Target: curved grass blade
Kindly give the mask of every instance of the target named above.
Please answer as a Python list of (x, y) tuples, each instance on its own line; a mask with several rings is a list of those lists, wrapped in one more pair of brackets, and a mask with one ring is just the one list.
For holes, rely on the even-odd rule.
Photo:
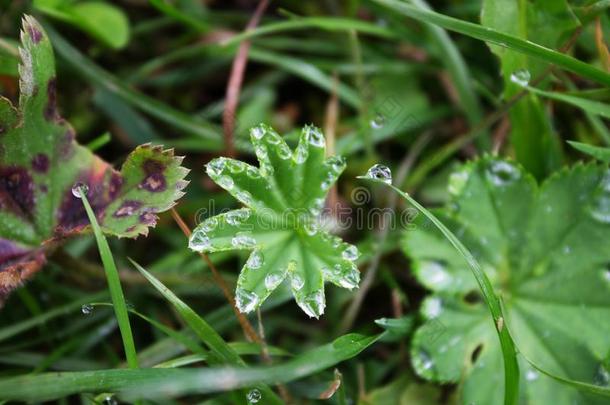
[[(121, 369), (81, 372), (45, 373), (34, 376), (30, 375), (0, 379), (0, 399), (34, 401), (51, 400), (82, 392), (115, 392), (124, 399), (173, 397), (193, 393), (208, 393), (226, 391), (261, 384), (287, 383), (313, 374), (326, 369), (355, 356), (377, 341), (381, 335), (367, 336), (356, 334), (347, 334), (330, 343), (304, 353), (282, 364), (268, 367), (245, 368), (225, 367), (186, 370), (161, 368), (129, 370)], [(270, 397), (263, 393), (266, 403), (270, 403)]]
[(519, 52), (558, 66), (562, 68), (602, 84), (610, 85), (610, 74), (582, 61), (545, 47), (480, 25), (451, 17), (428, 10), (424, 10), (413, 5), (395, 0), (371, 0), (374, 2), (389, 8), (401, 14), (419, 21), (440, 26), (448, 30), (456, 32)]
[(583, 153), (590, 155), (596, 159), (606, 163), (610, 163), (610, 148), (591, 145), (579, 142), (571, 141), (567, 141), (571, 146)]
[(584, 98), (561, 93), (541, 90), (535, 87), (525, 86), (528, 91), (547, 98), (566, 103), (581, 109), (586, 112), (606, 118), (610, 120), (610, 105), (597, 101), (589, 100)]
[(519, 368), (516, 356), (516, 349), (508, 328), (505, 324), (501, 301), (494, 291), (491, 283), (479, 264), (471, 253), (461, 242), (440, 220), (408, 194), (391, 184), (387, 183), (382, 179), (377, 179), (366, 176), (358, 176), (360, 178), (382, 184), (392, 189), (416, 208), (423, 214), (438, 228), (451, 244), (460, 254), (468, 264), (478, 284), (487, 305), (492, 315), (500, 341), (503, 354), (505, 377), (505, 386), (504, 405), (513, 405), (517, 403), (519, 396)]
[(94, 212), (86, 196), (86, 190), (81, 186), (78, 191), (90, 222), (97, 242), (99, 252), (105, 272), (115, 313), (118, 323), (128, 364), (130, 368), (138, 368), (138, 363), (137, 356), (125, 300), (121, 286), (118, 271), (108, 244), (106, 239), (98, 223)]

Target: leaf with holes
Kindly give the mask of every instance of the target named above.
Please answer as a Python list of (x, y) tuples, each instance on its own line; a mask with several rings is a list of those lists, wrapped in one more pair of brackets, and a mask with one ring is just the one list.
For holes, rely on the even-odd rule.
[(339, 157), (325, 158), (325, 138), (318, 128), (310, 126), (303, 127), (298, 144), (294, 152), (273, 129), (263, 124), (252, 128), (249, 135), (261, 167), (255, 167), (240, 161), (226, 158), (215, 159), (207, 164), (207, 174), (219, 185), (230, 193), (246, 207), (209, 218), (196, 228), (189, 242), (190, 248), (200, 252), (214, 252), (238, 249), (252, 251), (238, 278), (236, 293), (237, 307), (243, 312), (249, 312), (257, 308), (285, 279), (289, 279), (293, 294), (299, 306), (311, 317), (319, 317), (325, 309), (324, 281), (329, 281), (339, 286), (350, 289), (358, 286), (360, 277), (355, 261), (359, 255), (357, 248), (326, 232), (320, 224), (320, 216), (327, 192), (345, 168), (345, 160)]
[[(412, 362), (419, 375), (432, 381), (460, 383), (461, 403), (501, 404), (503, 391), (502, 356), (495, 328), (508, 327), (520, 351), (537, 365), (558, 375), (599, 384), (608, 384), (608, 373), (603, 361), (610, 352), (610, 225), (610, 172), (607, 167), (595, 164), (581, 165), (558, 172), (540, 185), (520, 167), (511, 162), (488, 157), (465, 165), (451, 176), (448, 187), (453, 201), (435, 213), (460, 239), (476, 257), (504, 301), (506, 317), (495, 325), (481, 299), (475, 280), (463, 259), (436, 228), (424, 220), (413, 230), (404, 232), (404, 249), (412, 261), (413, 271), (421, 283), (433, 292), (422, 304), (422, 316), (428, 321), (416, 331), (412, 342)], [(526, 362), (522, 362), (522, 403), (593, 404), (605, 402), (558, 383), (532, 369)], [(444, 327), (442, 333), (431, 334), (440, 322)]]
[(88, 196), (104, 232), (121, 237), (135, 237), (148, 232), (148, 227), (154, 225), (157, 218), (156, 213), (166, 210), (180, 197), (187, 182), (183, 180), (188, 171), (180, 166), (181, 158), (174, 157), (172, 150), (165, 150), (160, 146), (143, 145), (135, 149), (128, 157), (120, 172), (115, 171), (112, 167), (76, 142), (74, 129), (58, 114), (54, 60), (51, 44), (41, 26), (32, 17), (25, 17), (23, 21), (20, 74), (20, 96), (18, 109), (7, 99), (0, 96), (0, 305), (9, 292), (40, 268), (45, 261), (45, 252), (57, 246), (67, 237), (85, 231), (89, 223), (82, 203), (72, 192), (73, 185), (80, 183), (88, 188)]

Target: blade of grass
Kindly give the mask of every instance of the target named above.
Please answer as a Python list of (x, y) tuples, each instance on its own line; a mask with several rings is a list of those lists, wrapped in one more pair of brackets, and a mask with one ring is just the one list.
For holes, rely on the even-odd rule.
[(431, 11), (421, 9), (413, 5), (395, 0), (370, 0), (373, 2), (389, 8), (401, 14), (419, 21), (436, 25), (446, 29), (517, 51), (555, 65), (601, 84), (610, 85), (610, 74), (582, 61), (545, 47), (477, 24), (465, 21)]
[(183, 12), (175, 7), (170, 3), (164, 0), (149, 0), (149, 3), (158, 10), (167, 16), (189, 27), (197, 32), (204, 33), (210, 31), (210, 26), (200, 20), (195, 18), (190, 15)]
[(79, 191), (81, 200), (84, 206), (96, 239), (99, 252), (105, 272), (116, 317), (118, 322), (127, 361), (130, 368), (138, 368), (137, 356), (125, 300), (116, 266), (107, 241), (100, 228), (95, 215), (86, 196), (86, 191), (80, 186)]
[(570, 145), (581, 152), (589, 155), (603, 162), (610, 163), (610, 148), (591, 145), (579, 142), (571, 141), (567, 141)]
[(546, 91), (530, 86), (524, 86), (527, 90), (533, 93), (547, 98), (566, 103), (581, 109), (586, 112), (593, 114), (598, 115), (607, 119), (610, 119), (610, 105), (597, 101), (589, 100), (584, 98), (556, 92)]
[(505, 384), (504, 405), (513, 405), (517, 403), (519, 396), (519, 368), (516, 355), (516, 349), (513, 341), (506, 324), (500, 299), (496, 294), (490, 281), (475, 258), (470, 252), (461, 242), (440, 220), (408, 194), (391, 184), (364, 176), (358, 176), (360, 178), (382, 184), (392, 189), (428, 218), (442, 233), (451, 244), (460, 254), (465, 260), (470, 268), (478, 284), (487, 305), (490, 311), (496, 326), (500, 324), (503, 327), (496, 327), (499, 338), (504, 360)]
[[(250, 368), (222, 367), (184, 370), (159, 368), (130, 370), (120, 369), (80, 372), (45, 373), (34, 376), (29, 375), (0, 379), (0, 398), (33, 401), (50, 400), (81, 392), (116, 392), (123, 399), (174, 397), (191, 393), (208, 393), (232, 390), (264, 383), (285, 383), (305, 377), (334, 366), (357, 355), (377, 341), (381, 335), (367, 336), (356, 334), (349, 334), (341, 337), (332, 342), (306, 352), (284, 363), (274, 366)], [(270, 396), (262, 393), (266, 404), (270, 403)]]

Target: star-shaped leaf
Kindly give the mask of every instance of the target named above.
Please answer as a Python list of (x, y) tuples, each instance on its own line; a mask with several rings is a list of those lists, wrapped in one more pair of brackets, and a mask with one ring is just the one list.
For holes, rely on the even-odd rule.
[(181, 190), (188, 184), (183, 179), (188, 171), (180, 166), (181, 158), (174, 157), (172, 150), (165, 150), (160, 146), (143, 145), (135, 149), (128, 157), (120, 172), (76, 142), (74, 129), (58, 114), (54, 60), (51, 44), (41, 26), (32, 17), (24, 17), (21, 37), (20, 94), (19, 105), (16, 109), (8, 99), (0, 97), (0, 305), (8, 293), (42, 266), (45, 260), (45, 251), (56, 246), (68, 236), (83, 232), (89, 224), (83, 205), (72, 191), (74, 184), (81, 184), (88, 188), (88, 197), (104, 232), (117, 236), (134, 237), (148, 232), (148, 227), (154, 225), (157, 218), (156, 213), (166, 210), (183, 194)]
[(294, 152), (273, 129), (264, 124), (251, 128), (250, 137), (261, 167), (255, 167), (240, 161), (226, 158), (217, 158), (207, 164), (207, 173), (213, 180), (247, 207), (209, 218), (195, 229), (189, 243), (191, 249), (202, 252), (213, 252), (239, 249), (252, 251), (238, 278), (236, 293), (237, 305), (242, 312), (249, 312), (257, 308), (287, 277), (299, 306), (311, 317), (319, 317), (325, 309), (324, 281), (329, 281), (339, 286), (351, 289), (358, 286), (360, 277), (355, 261), (359, 255), (357, 248), (328, 233), (319, 226), (319, 215), (324, 205), (325, 196), (345, 167), (345, 160), (339, 157), (325, 158), (325, 139), (320, 130), (311, 126), (304, 127)]
[[(580, 165), (558, 172), (539, 186), (529, 174), (512, 162), (487, 157), (465, 165), (451, 176), (449, 190), (453, 197), (449, 204), (435, 213), (462, 241), (475, 256), (503, 299), (506, 317), (500, 325), (495, 325), (481, 299), (475, 280), (463, 259), (435, 227), (425, 220), (404, 234), (404, 250), (411, 258), (415, 276), (434, 293), (422, 303), (422, 316), (428, 320), (415, 334), (412, 344), (413, 365), (420, 376), (434, 381), (460, 383), (461, 403), (497, 404), (502, 402), (503, 389), (502, 360), (496, 329), (508, 326), (520, 352), (547, 371), (575, 380), (608, 385), (607, 361), (610, 352), (610, 172), (607, 167), (594, 164)], [(521, 403), (586, 404), (607, 403), (552, 380), (531, 368), (527, 362), (521, 361)], [(429, 329), (441, 322), (445, 332), (434, 339), (429, 339)]]

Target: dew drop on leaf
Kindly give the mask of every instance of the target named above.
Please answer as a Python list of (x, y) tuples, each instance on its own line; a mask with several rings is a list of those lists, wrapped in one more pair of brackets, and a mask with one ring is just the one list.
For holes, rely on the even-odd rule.
[(527, 381), (534, 381), (538, 379), (539, 375), (535, 370), (529, 369), (531, 370), (527, 370), (526, 373), (525, 377)]
[(308, 130), (309, 139), (309, 143), (314, 146), (317, 147), (321, 148), (325, 146), (325, 141), (324, 137), (322, 133), (318, 128), (314, 127), (309, 127)]
[(601, 363), (598, 367), (594, 377), (594, 384), (599, 386), (603, 386), (605, 387), (610, 385), (610, 373), (606, 367), (602, 364)]
[(212, 177), (217, 177), (224, 171), (226, 163), (224, 158), (220, 158), (210, 161), (206, 166), (206, 170), (209, 176)]
[(258, 305), (259, 299), (258, 295), (256, 293), (248, 291), (242, 288), (238, 287), (236, 291), (236, 295), (235, 299), (236, 301), (236, 305), (240, 312), (247, 313), (253, 311), (256, 307)]
[(86, 315), (88, 315), (92, 313), (94, 308), (93, 305), (89, 304), (83, 304), (81, 307), (81, 312)]
[(354, 261), (359, 257), (359, 252), (355, 245), (350, 245), (342, 252), (342, 256), (345, 260)]
[(339, 156), (331, 156), (327, 161), (327, 163), (331, 168), (335, 174), (339, 174), (340, 173), (344, 170), (346, 163), (344, 158)]
[(452, 277), (450, 273), (448, 273), (443, 263), (437, 261), (431, 260), (429, 261), (425, 261), (421, 263), (418, 270), (420, 277), (424, 279), (432, 285), (436, 289), (441, 289), (445, 288), (452, 283)]
[(249, 391), (247, 395), (247, 399), (249, 403), (253, 403), (251, 404), (257, 403), (261, 400), (262, 396), (261, 392), (257, 389), (252, 389), (254, 390)]
[(233, 226), (236, 226), (245, 221), (249, 218), (250, 214), (248, 210), (243, 209), (241, 210), (237, 210), (228, 212), (226, 215), (226, 219), (227, 223)]
[(610, 269), (606, 268), (607, 269), (602, 270), (602, 278), (608, 283), (610, 283)]
[(73, 186), (71, 190), (73, 196), (80, 199), (82, 196), (81, 192), (85, 194), (83, 195), (88, 195), (89, 188), (87, 184), (80, 182), (76, 182)]
[(189, 240), (189, 249), (196, 251), (203, 251), (209, 249), (211, 246), (211, 242), (209, 237), (204, 232), (200, 231), (195, 231), (191, 236)]
[(215, 217), (211, 217), (204, 221), (203, 225), (202, 226), (202, 230), (206, 232), (210, 232), (214, 230), (217, 227), (218, 223), (218, 219)]
[(281, 139), (277, 134), (272, 133), (268, 133), (266, 137), (266, 141), (270, 144), (273, 145), (277, 145), (280, 143)]
[(108, 395), (110, 396), (106, 396), (103, 400), (103, 405), (117, 405), (118, 403), (114, 396)]
[(308, 157), (308, 150), (303, 145), (299, 145), (296, 150), (296, 153), (294, 158), (296, 163), (299, 164), (304, 164)]
[(518, 69), (511, 74), (510, 77), (511, 82), (523, 87), (528, 86), (531, 79), (531, 75), (529, 71), (526, 69)]
[[(348, 271), (340, 275), (340, 285), (344, 288), (350, 289), (350, 290), (358, 287), (360, 280), (360, 274), (358, 269), (354, 264)], [(340, 265), (336, 265), (336, 269), (340, 271)]]
[(238, 191), (235, 195), (236, 198), (241, 202), (246, 205), (250, 205), (253, 201), (252, 197), (250, 193), (246, 191)]
[(392, 184), (392, 177), (391, 170), (387, 166), (380, 164), (376, 164), (370, 168), (367, 172), (365, 177), (372, 179), (378, 180), (382, 181), (387, 184)]
[(251, 136), (252, 136), (256, 139), (261, 139), (264, 135), (266, 131), (262, 125), (260, 125), (252, 128), (250, 132)]
[(610, 196), (608, 193), (604, 193), (599, 195), (593, 203), (590, 212), (592, 217), (596, 220), (605, 224), (610, 224)]
[(520, 173), (518, 169), (510, 163), (503, 161), (498, 161), (491, 163), (489, 167), (486, 172), (487, 177), (494, 185), (499, 186), (503, 186), (512, 183), (520, 178)]
[(309, 221), (304, 224), (303, 228), (308, 236), (313, 236), (318, 232), (318, 228), (317, 224), (313, 221)]
[(442, 312), (442, 300), (437, 297), (433, 297), (424, 301), (421, 312), (429, 318), (437, 318)]
[(232, 189), (234, 185), (234, 181), (231, 177), (227, 176), (221, 176), (218, 180), (218, 184), (222, 187), (227, 190), (231, 190)]
[(253, 167), (248, 167), (246, 170), (246, 175), (252, 179), (257, 179), (261, 177), (259, 170)]
[(301, 276), (297, 274), (293, 274), (291, 277), (291, 286), (294, 290), (298, 291), (302, 289), (304, 285), (304, 281), (302, 277)]
[(282, 144), (277, 147), (277, 153), (280, 158), (284, 160), (288, 159), (291, 157), (292, 153), (290, 149), (287, 145), (283, 144)]
[(324, 313), (325, 305), (325, 299), (323, 290), (319, 290), (305, 296), (301, 304), (301, 307), (308, 316), (317, 318)]
[(259, 250), (254, 250), (250, 255), (246, 263), (246, 266), (251, 269), (258, 269), (262, 266), (264, 262), (264, 258), (263, 253)]
[(448, 191), (452, 196), (457, 196), (461, 193), (469, 179), (470, 175), (470, 170), (462, 169), (451, 174), (449, 178), (448, 185)]
[(371, 127), (374, 129), (381, 129), (385, 124), (385, 120), (386, 122), (385, 116), (382, 114), (378, 113), (370, 122)]
[(245, 168), (245, 164), (243, 162), (239, 161), (235, 161), (229, 160), (226, 165), (230, 171), (230, 172), (235, 174), (243, 172)]
[(265, 286), (269, 291), (276, 289), (278, 285), (282, 282), (284, 277), (282, 273), (277, 272), (273, 272), (268, 274), (267, 274), (264, 280)]
[(413, 359), (413, 365), (420, 375), (422, 375), (429, 379), (433, 374), (434, 362), (430, 356), (427, 352), (423, 350), (419, 350)]
[(232, 239), (231, 243), (234, 248), (251, 248), (255, 246), (256, 245), (256, 241), (249, 233), (243, 232), (238, 232)]

